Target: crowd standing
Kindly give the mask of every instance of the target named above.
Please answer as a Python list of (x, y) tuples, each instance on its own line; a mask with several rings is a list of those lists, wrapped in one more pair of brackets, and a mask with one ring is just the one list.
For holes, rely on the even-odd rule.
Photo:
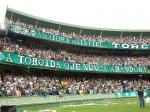
[(96, 94), (101, 93), (101, 94), (105, 93), (106, 94), (118, 92), (130, 92), (137, 91), (138, 86), (141, 85), (142, 85), (144, 90), (147, 90), (150, 86), (150, 81), (148, 80), (144, 80), (138, 79), (140, 80), (134, 79), (112, 79), (98, 78), (92, 77), (94, 78), (80, 77), (76, 78), (72, 77), (62, 77), (52, 76), (49, 74), (46, 76), (39, 76), (34, 74), (30, 75), (26, 74), (14, 74), (10, 73), (12, 74), (3, 74), (0, 79), (0, 96), (40, 96), (44, 94), (49, 95), (59, 95), (60, 93), (63, 94), (73, 95), (88, 94)]
[[(142, 85), (145, 90), (147, 90), (150, 86), (150, 82), (149, 80), (133, 79), (129, 80), (123, 79), (116, 79), (94, 78), (80, 77), (76, 78), (72, 77), (64, 77), (51, 76), (48, 74), (45, 76), (40, 76), (36, 74), (28, 75), (30, 74), (15, 74), (11, 73), (9, 74), (1, 74), (0, 77), (0, 96), (33, 96), (50, 95), (71, 94), (69, 95), (84, 94), (112, 93), (119, 92), (130, 92), (137, 91), (138, 85)], [(63, 50), (58, 50), (39, 48), (34, 45), (31, 47), (26, 46), (21, 44), (12, 42), (11, 38), (7, 37), (5, 38), (0, 38), (0, 50), (6, 52), (10, 52), (17, 53), (23, 55), (27, 55), (32, 57), (43, 58), (50, 60), (81, 63), (100, 64), (110, 65), (108, 64), (114, 65), (118, 65), (122, 66), (123, 65), (146, 66), (150, 65), (150, 57), (144, 56), (124, 56), (102, 55), (90, 55), (77, 53), (73, 53)], [(110, 42), (114, 42), (118, 43), (118, 42), (131, 44), (132, 43), (146, 43), (150, 43), (150, 39), (131, 37), (121, 38), (123, 37), (117, 38), (106, 38), (101, 36), (89, 35), (84, 35), (72, 33), (59, 32), (59, 30), (50, 29), (41, 27), (34, 26), (30, 24), (27, 24), (19, 20), (15, 22), (11, 21), (10, 20), (10, 24), (14, 23), (19, 25), (23, 27), (26, 27), (30, 29), (34, 29), (45, 32), (60, 35), (66, 36), (72, 38), (77, 38), (84, 39), (101, 41)]]
[(50, 60), (60, 61), (69, 62), (83, 63), (88, 64), (94, 64), (117, 65), (124, 66), (122, 65), (140, 66), (146, 66), (150, 65), (150, 57), (148, 56), (122, 56), (104, 55), (90, 55), (78, 53), (74, 53), (68, 52), (64, 50), (54, 50), (50, 49), (38, 48), (33, 45), (32, 47), (24, 46), (26, 45), (21, 45), (16, 42), (17, 43), (12, 43), (10, 38), (6, 37), (7, 38), (0, 38), (0, 47), (1, 51), (8, 52), (18, 53), (18, 54), (30, 56), (32, 57), (43, 58)]
[(97, 36), (93, 34), (82, 34), (81, 32), (77, 34), (78, 33), (72, 32), (68, 33), (66, 32), (62, 32), (58, 29), (60, 28), (56, 29), (48, 28), (34, 25), (25, 23), (26, 22), (22, 22), (19, 18), (17, 21), (10, 20), (9, 22), (10, 26), (12, 24), (16, 24), (22, 27), (24, 27), (30, 29), (35, 29), (36, 31), (40, 31), (56, 35), (59, 35), (71, 38), (76, 38), (86, 40), (93, 40), (97, 41), (110, 42), (120, 44), (118, 43), (131, 44), (150, 44), (150, 38), (146, 38), (142, 37), (142, 34), (139, 34), (139, 36), (130, 36), (132, 35), (127, 36), (123, 36), (123, 32), (120, 32), (120, 33), (119, 37), (114, 37), (113, 34), (114, 36), (113, 32), (111, 37), (106, 37), (102, 35), (102, 32), (100, 32), (99, 36)]

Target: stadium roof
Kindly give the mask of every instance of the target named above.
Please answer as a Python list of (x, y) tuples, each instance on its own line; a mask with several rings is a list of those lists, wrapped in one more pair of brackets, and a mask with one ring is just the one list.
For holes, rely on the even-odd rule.
[(142, 32), (140, 33), (145, 32), (150, 32), (150, 30), (136, 29), (132, 30), (134, 29), (130, 30), (132, 29), (117, 29), (103, 28), (99, 28), (93, 27), (83, 26), (71, 24), (60, 22), (53, 20), (51, 20), (43, 18), (36, 16), (35, 16), (22, 12), (19, 11), (11, 8), (7, 8), (7, 11), (15, 13), (21, 15), (26, 16), (30, 18), (32, 18), (36, 20), (40, 20), (46, 22), (53, 23), (54, 24), (68, 26), (77, 28), (82, 29), (96, 30), (101, 31), (110, 31), (125, 32)]

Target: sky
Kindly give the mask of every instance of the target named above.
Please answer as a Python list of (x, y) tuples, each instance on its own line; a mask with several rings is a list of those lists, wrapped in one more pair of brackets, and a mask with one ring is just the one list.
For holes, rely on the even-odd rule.
[(143, 29), (150, 30), (150, 0), (0, 0), (0, 11), (0, 23), (3, 23), (3, 18), (5, 15), (5, 10), (7, 6), (10, 8), (26, 13), (36, 16), (60, 22), (72, 24), (76, 25), (92, 27), (101, 28), (123, 29)]

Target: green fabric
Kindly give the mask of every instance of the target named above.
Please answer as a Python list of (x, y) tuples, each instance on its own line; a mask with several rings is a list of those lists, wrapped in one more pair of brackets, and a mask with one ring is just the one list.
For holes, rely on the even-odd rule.
[[(109, 48), (126, 49), (139, 49), (143, 50), (146, 49), (150, 49), (150, 45), (143, 43), (144, 44), (129, 44), (119, 43), (118, 45), (111, 42), (96, 41), (92, 40), (84, 40), (73, 38), (66, 37), (58, 35), (56, 35), (44, 32), (38, 31), (33, 30), (35, 29), (30, 29), (30, 30), (24, 27), (22, 27), (16, 24), (12, 24), (12, 26), (11, 24), (9, 30), (13, 32), (22, 34), (30, 36), (36, 38), (52, 41), (57, 42), (63, 43), (76, 45), (83, 46), (92, 47), (105, 48)], [(136, 47), (134, 46), (136, 45)]]
[(30, 68), (35, 67), (49, 69), (62, 70), (69, 71), (88, 72), (107, 73), (130, 73), (135, 74), (139, 73), (144, 74), (142, 73), (147, 73), (147, 67), (141, 66), (121, 66), (113, 65), (95, 64), (85, 64), (81, 63), (67, 62), (60, 61), (48, 60), (41, 58), (35, 58), (27, 56), (20, 55), (15, 53), (1, 52), (0, 53), (0, 62), (3, 63), (18, 64), (16, 65), (28, 66)]

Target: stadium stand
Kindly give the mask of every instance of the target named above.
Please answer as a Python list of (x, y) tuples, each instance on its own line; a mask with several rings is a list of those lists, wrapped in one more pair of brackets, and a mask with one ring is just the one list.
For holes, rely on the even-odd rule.
[[(12, 16), (12, 10), (8, 10), (6, 16), (6, 31), (0, 32), (0, 69), (0, 92), (0, 97), (19, 97), (25, 96), (25, 98), (30, 97), (36, 98), (41, 96), (46, 97), (50, 95), (58, 95), (59, 97), (68, 96), (72, 97), (78, 95), (82, 96), (85, 95), (99, 95), (107, 97), (107, 95), (111, 94), (111, 97), (118, 97), (122, 96), (133, 97), (137, 96), (137, 87), (142, 84), (145, 94), (150, 87), (150, 76), (149, 78), (150, 70), (150, 38), (148, 38), (150, 33), (147, 31), (134, 31), (136, 32), (128, 31), (120, 31), (100, 30), (100, 31), (92, 29), (77, 28), (69, 26), (62, 24), (45, 22), (39, 19), (37, 24), (37, 18), (27, 17), (19, 14), (21, 13), (13, 12), (15, 16)], [(73, 44), (76, 40), (76, 39), (80, 39), (81, 43)], [(76, 46), (81, 44), (84, 46)], [(124, 47), (117, 47), (121, 45)], [(97, 47), (99, 48), (93, 48), (93, 46)], [(96, 96), (95, 99), (100, 98)], [(1, 101), (0, 104), (4, 104)], [(57, 40), (54, 42), (55, 38)], [(44, 100), (42, 98), (41, 102)], [(103, 44), (103, 47), (100, 45)], [(29, 102), (32, 104), (32, 101)], [(131, 45), (130, 47), (127, 45)]]
[(57, 95), (60, 93), (71, 95), (76, 95), (85, 94), (83, 95), (91, 94), (89, 95), (96, 94), (100, 94), (98, 93), (105, 94), (119, 92), (130, 92), (137, 91), (138, 85), (142, 84), (145, 91), (149, 88), (150, 88), (150, 81), (147, 79), (121, 79), (114, 78), (114, 79), (101, 78), (97, 78), (93, 77), (94, 78), (80, 77), (76, 78), (72, 77), (67, 77), (61, 76), (63, 77), (54, 76), (50, 76), (48, 73), (45, 77), (44, 75), (42, 76), (38, 74), (32, 74), (32, 76), (31, 76), (27, 74), (16, 74), (12, 73), (10, 74), (3, 74), (1, 78), (0, 79), (0, 88), (1, 88), (0, 92), (1, 96), (19, 96), (17, 97), (24, 96), (37, 96)]
[[(44, 45), (43, 47), (39, 45), (39, 47), (35, 47), (37, 46), (32, 43), (29, 46), (21, 44), (17, 39), (12, 41), (16, 42), (14, 43), (11, 42), (11, 38), (7, 37), (3, 38), (0, 38), (1, 47), (0, 45), (1, 51), (8, 52), (17, 53), (23, 55), (32, 56), (30, 57), (44, 58), (50, 60), (61, 61), (74, 62), (81, 63), (100, 64), (98, 63), (107, 65), (111, 64), (112, 65), (126, 65), (147, 66), (150, 64), (149, 59), (150, 61), (150, 57), (148, 56), (139, 56), (141, 57), (135, 56), (115, 56), (106, 54), (100, 55), (80, 54), (82, 53), (71, 53), (64, 50), (58, 49), (58, 51), (55, 47), (55, 49), (44, 49)], [(29, 44), (26, 40), (25, 43)]]
[(120, 35), (120, 37), (118, 38), (112, 37), (114, 36), (110, 37), (104, 37), (101, 35), (102, 36), (97, 36), (93, 34), (87, 35), (76, 34), (75, 32), (69, 33), (64, 32), (60, 32), (59, 30), (47, 28), (45, 27), (37, 27), (31, 24), (29, 24), (22, 22), (19, 18), (17, 21), (13, 21), (9, 20), (9, 24), (10, 26), (13, 25), (19, 25), (17, 26), (33, 30), (34, 28), (34, 30), (43, 32), (51, 34), (63, 36), (71, 38), (76, 38), (86, 40), (92, 40), (96, 41), (111, 42), (117, 43), (120, 44), (118, 43), (133, 44), (141, 44), (145, 43), (146, 44), (150, 44), (150, 39), (148, 38), (140, 37), (140, 34), (138, 37), (134, 36), (121, 37), (124, 35)]

